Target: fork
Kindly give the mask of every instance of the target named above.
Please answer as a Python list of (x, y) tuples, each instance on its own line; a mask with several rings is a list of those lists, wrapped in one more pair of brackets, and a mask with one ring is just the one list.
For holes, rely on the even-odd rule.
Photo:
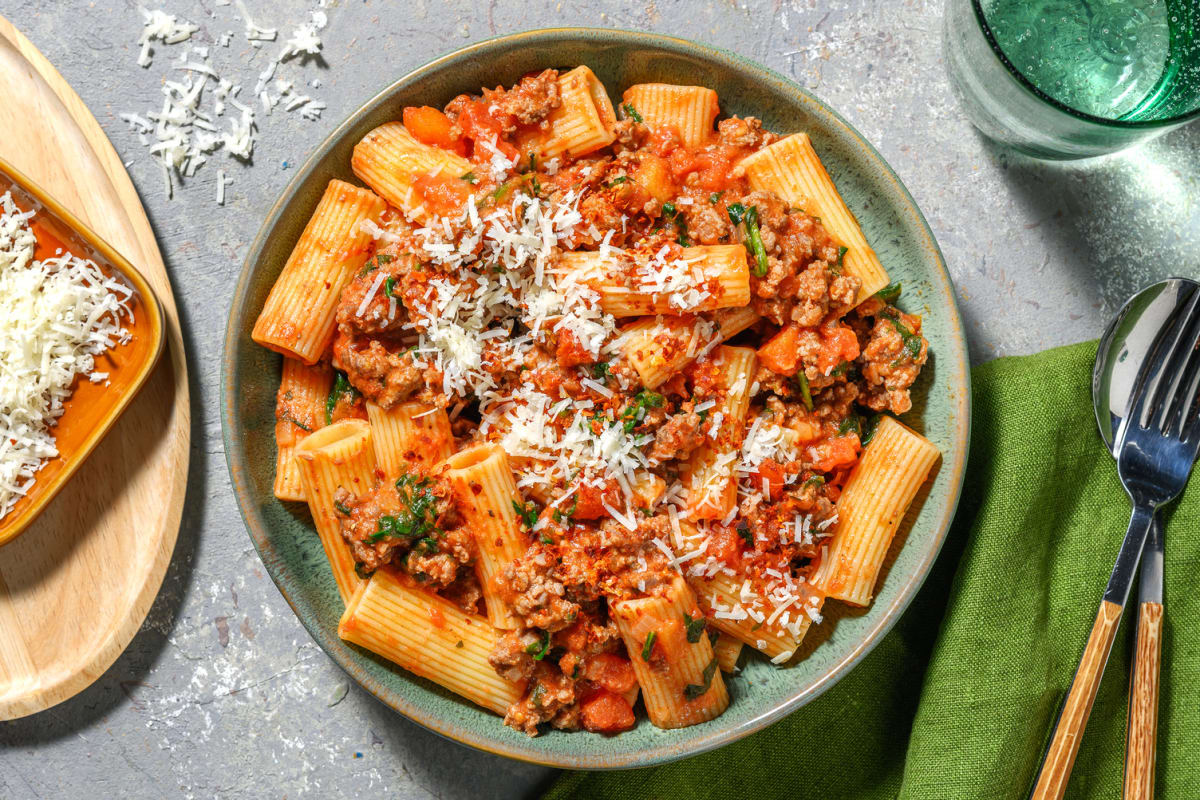
[(1118, 474), (1133, 504), (1130, 523), (1084, 650), (1058, 718), (1030, 796), (1031, 800), (1057, 800), (1063, 796), (1113, 642), (1155, 511), (1178, 496), (1184, 488), (1200, 446), (1200, 290), (1194, 290), (1191, 299), (1164, 330), (1149, 361), (1142, 370), (1131, 407), (1117, 435)]

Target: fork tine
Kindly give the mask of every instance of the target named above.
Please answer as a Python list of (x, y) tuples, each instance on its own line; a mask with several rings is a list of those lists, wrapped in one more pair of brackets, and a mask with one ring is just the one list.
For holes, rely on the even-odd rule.
[(1185, 406), (1185, 412), (1190, 409), (1190, 413), (1184, 414), (1182, 420), (1180, 438), (1184, 441), (1190, 443), (1195, 447), (1200, 446), (1200, 369), (1196, 369), (1191, 381), (1188, 391), (1192, 402), (1191, 406)]
[(1164, 402), (1172, 396), (1166, 390), (1174, 381), (1191, 351), (1190, 347), (1186, 349), (1180, 346), (1186, 339), (1193, 348), (1195, 344), (1187, 330), (1192, 327), (1200, 300), (1200, 290), (1193, 289), (1187, 306), (1171, 320), (1171, 324), (1164, 329), (1157, 344), (1142, 373), (1130, 411), (1128, 419), (1143, 428), (1155, 427), (1160, 429)]
[(1161, 383), (1161, 409), (1159, 429), (1168, 435), (1180, 436), (1184, 420), (1193, 406), (1195, 395), (1190, 389), (1191, 377), (1195, 370), (1200, 368), (1200, 354), (1197, 350), (1200, 343), (1200, 289), (1193, 291), (1193, 298), (1184, 317), (1185, 325), (1165, 369), (1164, 379)]

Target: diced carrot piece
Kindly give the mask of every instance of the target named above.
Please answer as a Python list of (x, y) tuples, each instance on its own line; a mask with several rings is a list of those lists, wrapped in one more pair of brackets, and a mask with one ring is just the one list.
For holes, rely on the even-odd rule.
[(794, 325), (789, 325), (783, 328), (768, 341), (758, 349), (757, 354), (761, 363), (775, 373), (788, 376), (794, 375), (798, 369), (799, 363), (798, 347), (799, 343), (799, 328)]
[(585, 729), (593, 732), (608, 733), (615, 733), (632, 728), (636, 720), (630, 704), (622, 697), (609, 691), (602, 689), (583, 701), (580, 708), (582, 722)]
[(412, 136), (423, 143), (445, 149), (465, 156), (467, 152), (466, 144), (454, 130), (453, 124), (445, 114), (433, 107), (423, 106), (419, 107), (406, 107), (403, 111), (403, 124)]

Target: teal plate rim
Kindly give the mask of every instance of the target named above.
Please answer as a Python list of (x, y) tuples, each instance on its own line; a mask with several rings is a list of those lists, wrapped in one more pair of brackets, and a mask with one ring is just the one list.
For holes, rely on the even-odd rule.
[[(355, 681), (383, 703), (437, 734), (480, 750), (536, 764), (573, 769), (615, 769), (646, 766), (698, 754), (738, 740), (773, 723), (821, 695), (864, 658), (902, 615), (923, 583), (944, 542), (961, 494), (969, 444), (971, 396), (965, 333), (945, 261), (926, 220), (892, 168), (849, 123), (804, 88), (770, 70), (729, 51), (665, 35), (623, 30), (563, 27), (528, 31), (490, 38), (443, 55), (404, 75), (366, 101), (325, 139), (298, 170), (268, 214), (248, 252), (233, 297), (223, 347), (221, 421), (226, 460), (238, 505), (253, 543), (270, 576), (313, 639)], [(271, 495), (270, 482), (254, 481), (262, 460), (250, 461), (246, 439), (272, 431), (279, 358), (250, 341), (249, 334), (265, 291), (254, 283), (274, 234), (296, 204), (306, 220), (317, 199), (296, 200), (334, 151), (397, 95), (471, 60), (492, 63), (504, 57), (533, 59), (547, 65), (589, 63), (586, 56), (554, 55), (554, 46), (619, 50), (625, 59), (642, 57), (644, 72), (656, 70), (650, 56), (701, 65), (714, 75), (728, 75), (783, 96), (788, 116), (809, 118), (823, 127), (807, 129), (816, 142), (830, 132), (871, 175), (863, 180), (870, 198), (886, 203), (902, 231), (886, 231), (899, 247), (904, 235), (926, 287), (918, 295), (924, 303), (928, 327), (935, 320), (941, 333), (928, 372), (936, 370), (946, 414), (931, 421), (944, 426), (936, 438), (944, 455), (932, 485), (939, 496), (934, 504), (924, 500), (914, 521), (906, 522), (904, 556), (913, 562), (900, 574), (888, 574), (897, 549), (894, 545), (873, 605), (863, 612), (838, 614), (835, 627), (854, 625), (853, 642), (839, 644), (837, 654), (810, 681), (780, 688), (801, 665), (778, 671), (764, 661), (752, 661), (730, 683), (734, 701), (721, 718), (690, 728), (660, 732), (643, 720), (636, 729), (616, 737), (553, 731), (532, 739), (506, 728), (497, 717), (338, 638), (335, 624), (323, 623), (321, 602), (328, 602), (333, 581), (313, 578), (303, 555), (298, 568), (279, 553), (282, 548), (300, 546), (281, 539), (301, 524), (294, 512)], [(263, 361), (263, 354), (275, 362), (274, 387), (255, 387), (251, 367), (240, 363), (242, 357)], [(877, 250), (883, 249), (871, 229), (872, 213), (857, 213)], [(773, 702), (760, 692), (769, 685), (784, 693)], [(336, 165), (336, 175), (350, 175), (348, 163)], [(282, 259), (274, 258), (272, 276), (282, 267)], [(729, 712), (745, 703), (737, 720)], [(823, 634), (816, 653), (833, 634)], [(291, 235), (285, 247), (289, 252), (297, 236)], [(759, 684), (749, 691), (737, 682)], [(273, 438), (269, 469), (274, 467)], [(502, 81), (489, 75), (489, 86)]]

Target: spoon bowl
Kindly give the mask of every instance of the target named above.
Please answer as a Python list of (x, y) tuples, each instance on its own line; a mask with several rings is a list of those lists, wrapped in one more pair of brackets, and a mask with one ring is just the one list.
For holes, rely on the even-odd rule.
[(1116, 434), (1128, 412), (1140, 370), (1150, 356), (1159, 335), (1184, 298), (1200, 286), (1196, 281), (1184, 278), (1171, 278), (1144, 288), (1126, 302), (1100, 338), (1093, 374), (1093, 401), (1100, 434), (1110, 452), (1114, 451)]

